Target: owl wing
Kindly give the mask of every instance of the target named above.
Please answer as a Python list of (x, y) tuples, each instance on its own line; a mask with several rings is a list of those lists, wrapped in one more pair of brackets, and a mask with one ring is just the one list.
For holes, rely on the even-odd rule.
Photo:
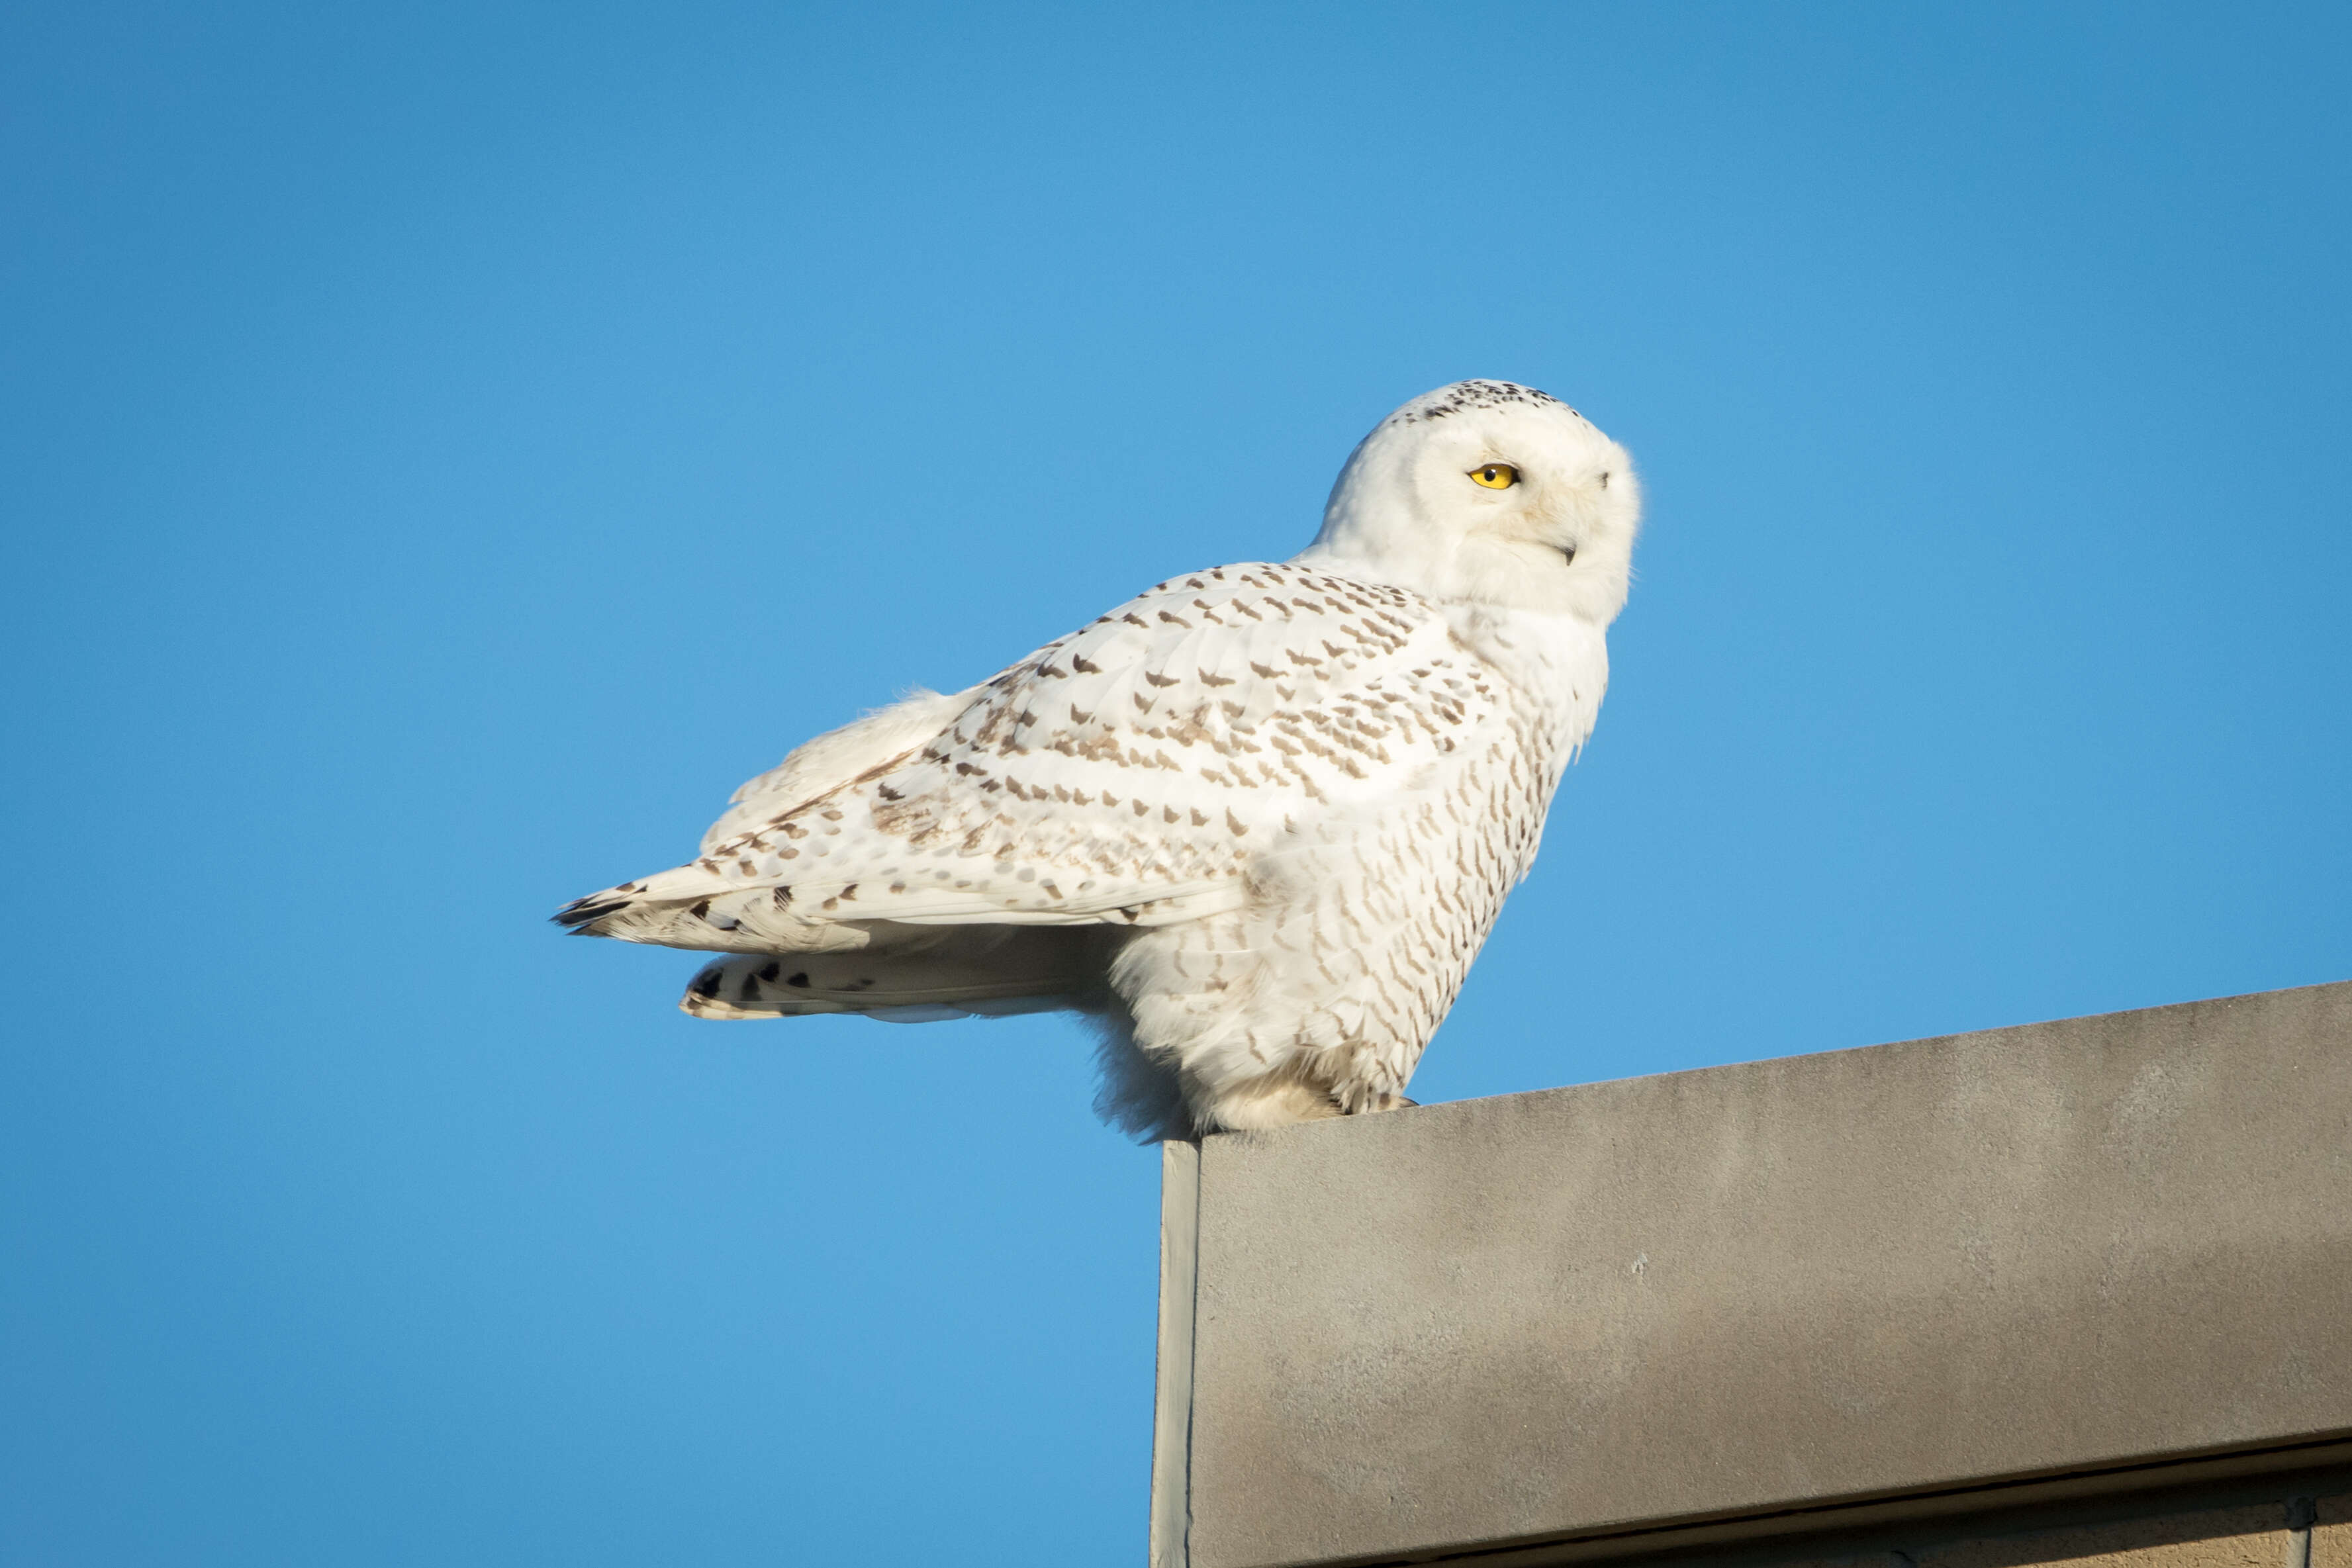
[(719, 846), (830, 791), (843, 782), (877, 767), (892, 764), (930, 740), (961, 713), (978, 689), (954, 694), (917, 691), (896, 704), (809, 741), (793, 750), (778, 767), (746, 782), (734, 792), (729, 809), (705, 831), (699, 852), (708, 855)]
[(748, 788), (693, 863), (579, 901), (558, 918), (584, 932), (689, 947), (755, 952), (863, 946), (862, 923), (1163, 925), (1240, 906), (1251, 870), (1265, 856), (1330, 841), (1330, 824), (1363, 822), (1368, 809), (1413, 789), (1492, 717), (1501, 699), (1484, 664), (1461, 648), (1437, 608), (1407, 591), (1279, 565), (1222, 567), (1163, 583), (954, 698), (943, 698), (886, 737), (842, 744), (835, 768), (786, 766)]

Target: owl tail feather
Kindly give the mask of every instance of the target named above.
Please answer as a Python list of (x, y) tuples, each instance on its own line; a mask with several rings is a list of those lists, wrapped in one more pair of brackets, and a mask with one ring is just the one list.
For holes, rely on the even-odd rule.
[(903, 945), (882, 939), (868, 948), (835, 953), (740, 954), (715, 960), (695, 975), (679, 1004), (695, 1017), (721, 1019), (853, 1013), (895, 1022), (924, 1022), (971, 1016), (993, 1017), (1090, 1008), (1105, 985), (1104, 946), (1114, 934), (1087, 928), (984, 927), (925, 928)]

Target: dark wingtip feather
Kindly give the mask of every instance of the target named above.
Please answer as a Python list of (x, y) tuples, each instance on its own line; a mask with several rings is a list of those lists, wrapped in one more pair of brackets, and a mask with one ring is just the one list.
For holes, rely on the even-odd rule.
[(566, 904), (551, 916), (551, 920), (574, 934), (593, 935), (583, 929), (606, 915), (626, 908), (629, 903), (626, 898), (616, 899), (602, 894), (592, 894)]

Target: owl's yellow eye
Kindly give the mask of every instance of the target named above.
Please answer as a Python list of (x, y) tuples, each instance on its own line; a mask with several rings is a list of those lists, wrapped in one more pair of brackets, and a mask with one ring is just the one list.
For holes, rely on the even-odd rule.
[(1519, 475), (1516, 468), (1507, 464), (1487, 464), (1470, 473), (1469, 476), (1476, 483), (1485, 487), (1499, 490), (1510, 487), (1518, 482)]

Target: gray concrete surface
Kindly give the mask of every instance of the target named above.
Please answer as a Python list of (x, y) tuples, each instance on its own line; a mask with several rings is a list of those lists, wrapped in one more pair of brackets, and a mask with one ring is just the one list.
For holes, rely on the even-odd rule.
[(1397, 1561), (1832, 1504), (2352, 1435), (2352, 982), (1440, 1106), (1209, 1141), (1170, 1153), (1153, 1559), (1162, 1568)]

